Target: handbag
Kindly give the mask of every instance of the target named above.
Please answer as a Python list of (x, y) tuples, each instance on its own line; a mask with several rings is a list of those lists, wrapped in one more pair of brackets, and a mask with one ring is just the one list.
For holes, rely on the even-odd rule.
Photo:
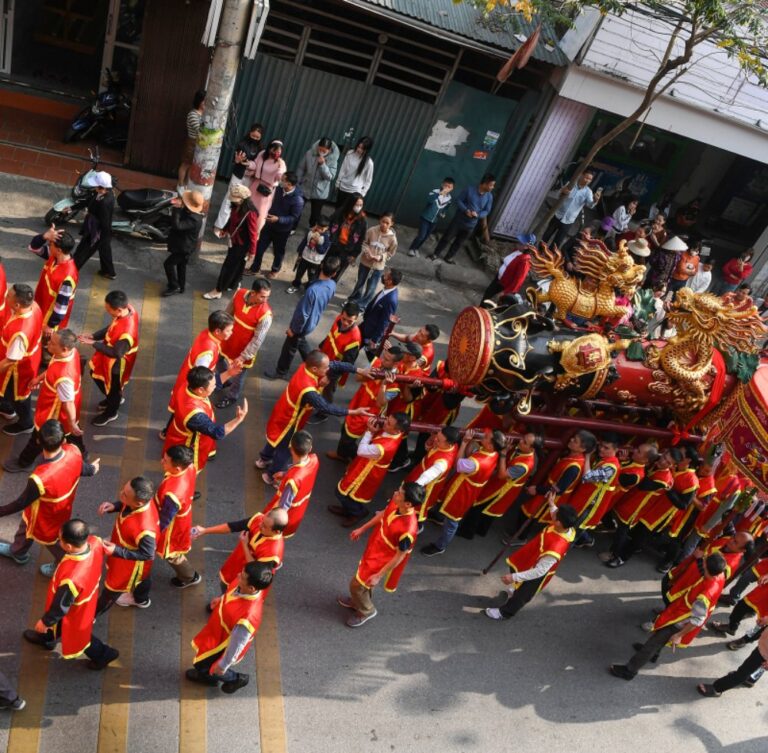
[(264, 164), (267, 158), (263, 158), (261, 168), (258, 179), (258, 184), (256, 187), (256, 191), (261, 195), (267, 197), (272, 194), (272, 188), (265, 185), (261, 182), (263, 172)]
[(251, 212), (249, 209), (244, 215), (232, 233), (227, 233), (227, 242), (228, 248), (232, 248), (232, 238), (239, 230), (243, 223)]

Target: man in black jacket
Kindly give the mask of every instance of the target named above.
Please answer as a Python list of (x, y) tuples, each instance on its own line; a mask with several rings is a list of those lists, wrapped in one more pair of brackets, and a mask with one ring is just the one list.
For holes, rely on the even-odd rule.
[(164, 267), (167, 278), (168, 286), (162, 294), (163, 297), (184, 293), (186, 281), (186, 268), (189, 258), (196, 248), (203, 220), (204, 197), (199, 191), (186, 191), (180, 199), (174, 199), (171, 217), (172, 226), (167, 241), (169, 254), (164, 263)]
[(288, 171), (283, 177), (280, 185), (275, 189), (274, 197), (259, 237), (255, 259), (251, 267), (252, 273), (258, 273), (265, 253), (272, 243), (274, 256), (271, 271), (264, 275), (270, 279), (274, 278), (280, 271), (285, 252), (288, 239), (300, 220), (305, 201), (301, 188), (297, 185), (298, 181), (296, 174)]
[(115, 199), (112, 190), (112, 179), (109, 173), (102, 171), (95, 173), (94, 180), (96, 187), (94, 196), (88, 204), (87, 211), (82, 230), (82, 237), (73, 257), (79, 271), (98, 249), (100, 264), (99, 275), (111, 280), (117, 279), (113, 263), (111, 246), (112, 230), (111, 226), (114, 211)]

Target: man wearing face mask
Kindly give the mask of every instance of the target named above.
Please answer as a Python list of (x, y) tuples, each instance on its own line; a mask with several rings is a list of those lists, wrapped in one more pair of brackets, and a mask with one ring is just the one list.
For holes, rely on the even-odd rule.
[(274, 255), (271, 271), (264, 276), (272, 280), (280, 271), (288, 239), (300, 220), (305, 201), (302, 191), (298, 184), (296, 173), (288, 172), (283, 175), (280, 185), (275, 189), (274, 197), (259, 238), (256, 253), (256, 258), (251, 270), (257, 274), (260, 270), (263, 257), (271, 243)]
[(337, 172), (339, 158), (340, 154), (338, 146), (328, 137), (322, 137), (306, 152), (297, 170), (297, 176), (299, 184), (302, 189), (305, 199), (309, 200), (311, 207), (309, 222), (310, 227), (316, 225), (320, 220), (324, 203), (328, 200), (333, 182)]

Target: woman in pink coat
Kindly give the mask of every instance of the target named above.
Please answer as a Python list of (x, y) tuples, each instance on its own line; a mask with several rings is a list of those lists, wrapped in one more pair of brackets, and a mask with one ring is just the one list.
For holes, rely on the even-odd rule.
[(251, 178), (251, 200), (258, 213), (258, 233), (262, 229), (265, 223), (273, 200), (274, 190), (279, 184), (287, 168), (282, 158), (283, 142), (279, 140), (272, 140), (265, 150), (259, 153), (253, 161), (247, 163), (246, 177)]

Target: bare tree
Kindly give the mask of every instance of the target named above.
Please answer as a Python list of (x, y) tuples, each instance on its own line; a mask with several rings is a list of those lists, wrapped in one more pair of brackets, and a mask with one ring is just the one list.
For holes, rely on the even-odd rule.
[(580, 174), (588, 168), (602, 149), (641, 118), (659, 97), (669, 90), (697, 62), (693, 54), (704, 45), (716, 45), (737, 61), (745, 75), (754, 78), (761, 86), (768, 86), (768, 2), (764, 0), (683, 0), (631, 2), (619, 2), (612, 0), (463, 0), (481, 8), (487, 21), (514, 33), (532, 22), (541, 24), (546, 36), (554, 37), (559, 29), (573, 25), (573, 19), (586, 8), (594, 8), (605, 14), (622, 15), (630, 10), (645, 15), (669, 34), (665, 50), (635, 110), (595, 142), (576, 168), (568, 183), (563, 189), (559, 202), (549, 210), (536, 229), (538, 235), (545, 229), (567, 194), (574, 186)]

